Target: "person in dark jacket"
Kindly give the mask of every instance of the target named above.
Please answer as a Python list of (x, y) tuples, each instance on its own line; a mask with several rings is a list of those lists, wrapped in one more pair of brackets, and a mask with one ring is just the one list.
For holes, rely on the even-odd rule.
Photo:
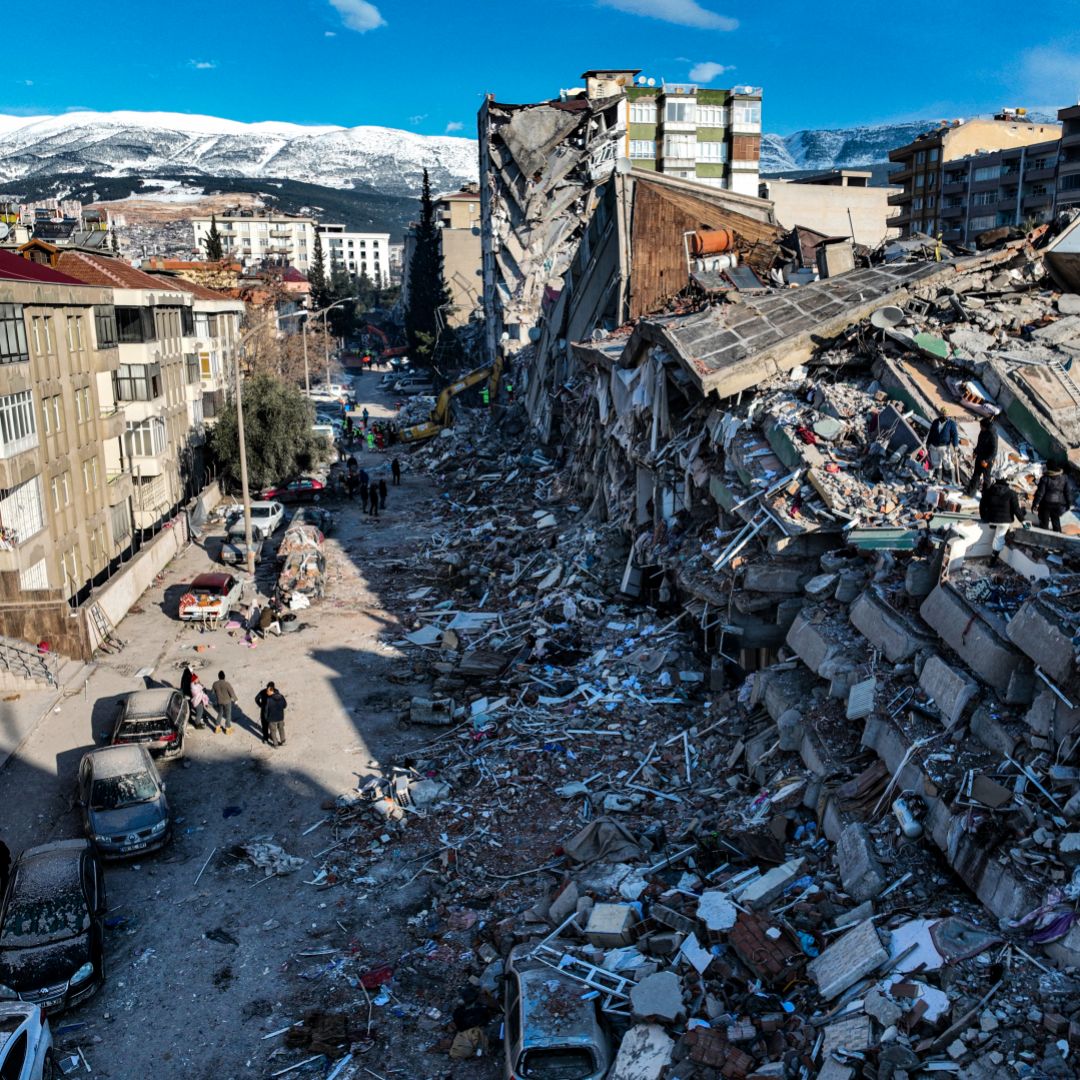
[(959, 444), (959, 433), (955, 421), (949, 417), (948, 413), (943, 407), (930, 426), (926, 441), (930, 459), (931, 476), (936, 479), (945, 475), (953, 460), (953, 456)]
[(379, 514), (379, 493), (377, 485), (372, 482), (369, 493), (368, 513), (377, 517)]
[(399, 486), (401, 482), (401, 467), (400, 460), (396, 457), (391, 461), (392, 475), (392, 481), (394, 486)]
[(980, 429), (974, 452), (975, 461), (973, 471), (967, 486), (966, 492), (969, 496), (974, 495), (978, 487), (987, 485), (998, 448), (998, 437), (993, 425), (993, 419), (985, 416), (980, 422)]
[(1057, 465), (1049, 465), (1039, 482), (1033, 502), (1033, 510), (1038, 514), (1039, 526), (1043, 529), (1051, 528), (1058, 533), (1062, 532), (1061, 521), (1061, 514), (1068, 509), (1072, 501), (1072, 495), (1069, 482), (1061, 467)]
[(380, 506), (382, 509), (386, 508), (388, 493), (388, 489), (385, 478), (380, 478), (378, 482), (378, 491)]
[(260, 714), (264, 735), (264, 740), (272, 746), (281, 746), (285, 744), (284, 720), (287, 701), (277, 689), (272, 680), (256, 697), (255, 701), (260, 710)]
[(1018, 498), (1005, 479), (1000, 477), (983, 490), (979, 508), (981, 520), (987, 524), (1008, 525), (1014, 520), (1024, 522), (1024, 514), (1020, 507)]
[(11, 857), (10, 850), (4, 841), (0, 840), (0, 902), (2, 902), (6, 890), (10, 875)]
[(193, 676), (193, 672), (189, 664), (185, 664), (182, 673), (180, 683), (180, 691), (189, 702), (191, 698), (191, 685)]

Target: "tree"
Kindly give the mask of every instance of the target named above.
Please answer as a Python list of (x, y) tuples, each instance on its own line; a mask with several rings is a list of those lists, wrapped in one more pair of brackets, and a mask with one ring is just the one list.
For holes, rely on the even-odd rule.
[(207, 261), (220, 262), (224, 256), (222, 239), (216, 223), (216, 215), (212, 213), (210, 229), (203, 241), (205, 248)]
[(320, 309), (333, 301), (327, 297), (328, 285), (324, 254), (321, 238), (321, 234), (316, 227), (313, 255), (311, 266), (307, 276), (312, 288), (311, 296), (313, 308)]
[(118, 235), (115, 229), (110, 231), (110, 246), (113, 253), (119, 255), (120, 250), (119, 246)]
[(409, 301), (405, 316), (405, 325), (410, 357), (414, 364), (430, 367), (442, 323), (439, 312), (450, 300), (444, 281), (442, 253), (438, 229), (436, 225), (429, 176), (425, 168), (423, 176), (420, 219), (413, 232), (414, 244), (409, 271)]
[[(311, 430), (315, 420), (314, 406), (303, 395), (298, 388), (268, 374), (257, 374), (245, 379), (243, 385), (243, 403), (249, 484), (254, 491), (285, 481), (314, 467), (326, 454), (325, 442)], [(240, 484), (240, 466), (237, 415), (234, 398), (217, 419), (211, 434), (211, 445), (222, 472), (233, 484)]]

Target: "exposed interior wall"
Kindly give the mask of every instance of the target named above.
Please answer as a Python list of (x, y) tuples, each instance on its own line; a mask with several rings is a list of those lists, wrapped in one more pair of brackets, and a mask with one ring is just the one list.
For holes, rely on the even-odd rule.
[(886, 187), (851, 187), (823, 184), (793, 183), (781, 180), (762, 181), (768, 197), (773, 203), (778, 223), (787, 229), (803, 226), (828, 236), (851, 236), (854, 227), (854, 242), (874, 248), (886, 239), (900, 236), (900, 229), (887, 227), (887, 218), (894, 209), (888, 205), (888, 197), (902, 189)]

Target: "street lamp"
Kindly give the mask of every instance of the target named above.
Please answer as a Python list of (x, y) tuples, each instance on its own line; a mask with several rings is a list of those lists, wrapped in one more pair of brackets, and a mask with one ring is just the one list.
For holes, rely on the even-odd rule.
[(246, 341), (261, 329), (261, 327), (253, 327), (242, 334), (237, 346), (237, 358), (234, 366), (238, 432), (238, 445), (240, 460), (242, 498), (245, 527), (246, 565), (247, 572), (254, 578), (255, 570), (251, 515), (251, 506), (246, 451), (245, 433), (243, 413), (241, 367), (239, 356), (244, 350)]

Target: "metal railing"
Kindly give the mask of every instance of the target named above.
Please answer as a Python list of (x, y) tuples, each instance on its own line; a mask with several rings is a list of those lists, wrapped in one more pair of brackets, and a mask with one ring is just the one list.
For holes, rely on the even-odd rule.
[(35, 679), (43, 679), (54, 688), (58, 688), (57, 674), (49, 667), (48, 659), (54, 658), (52, 653), (43, 653), (31, 645), (0, 637), (0, 669), (22, 678)]

